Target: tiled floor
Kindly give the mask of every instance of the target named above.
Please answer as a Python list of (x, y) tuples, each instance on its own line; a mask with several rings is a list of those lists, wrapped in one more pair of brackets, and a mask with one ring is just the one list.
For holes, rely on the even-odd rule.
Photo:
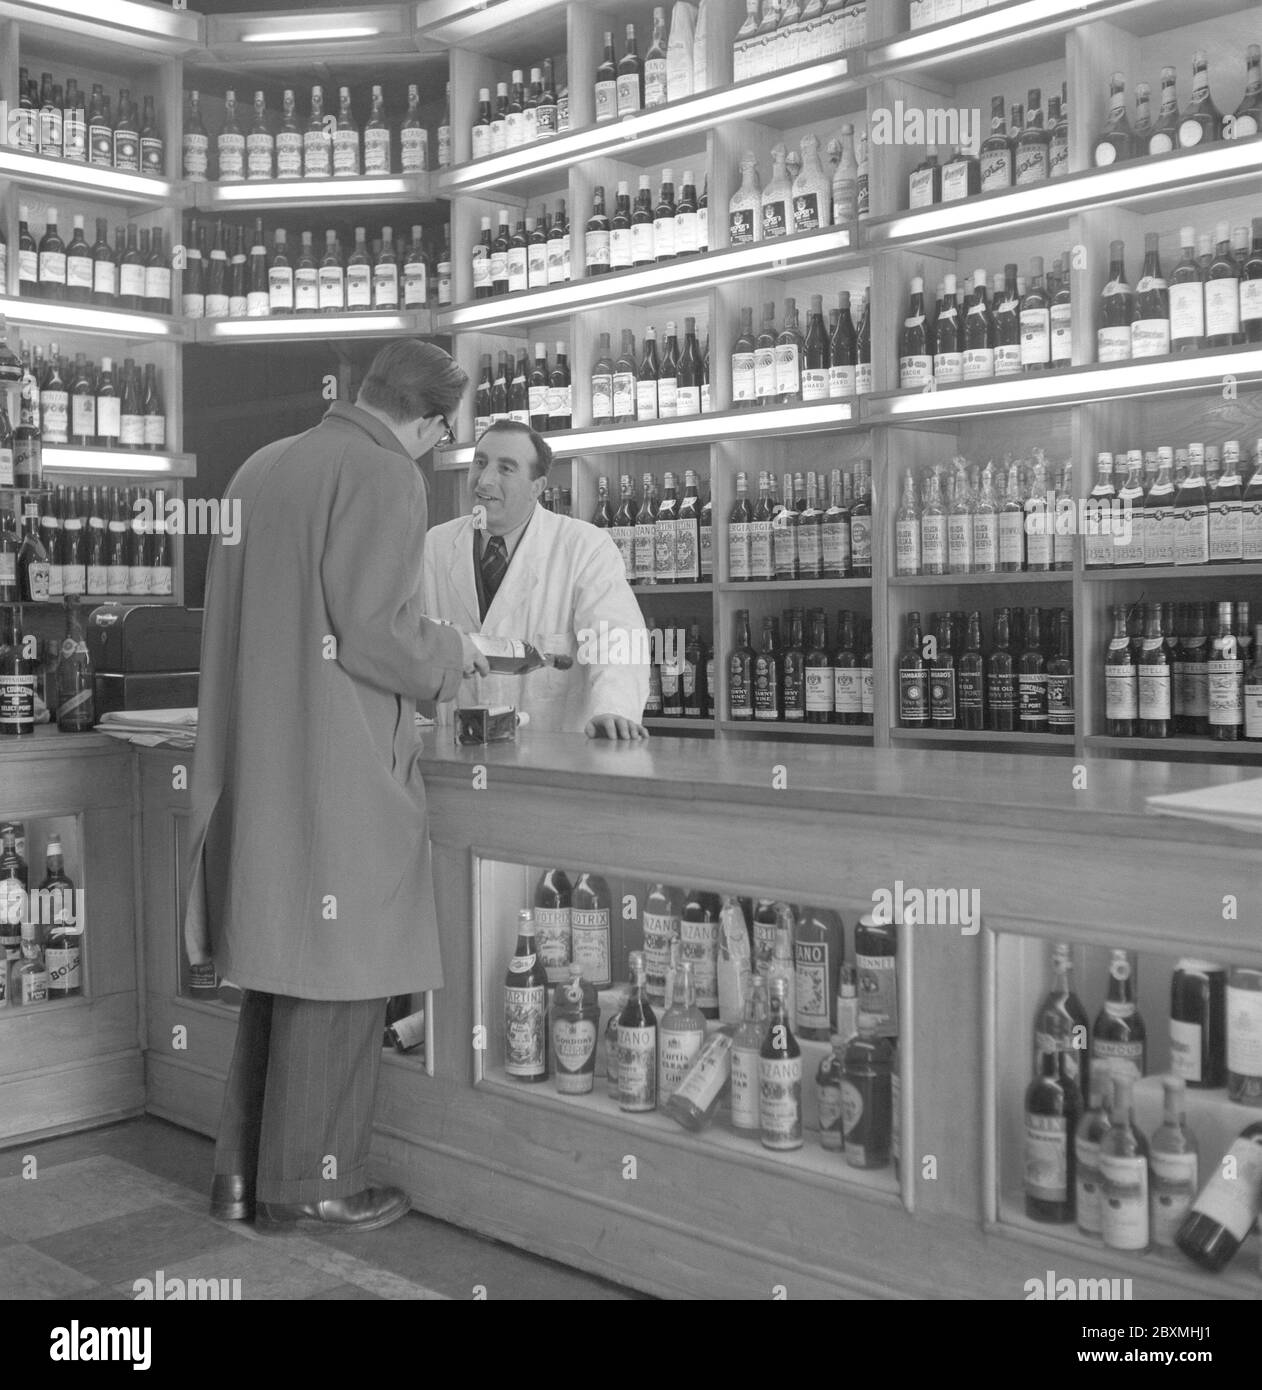
[(214, 1221), (206, 1212), (213, 1151), (212, 1141), (156, 1119), (143, 1118), (91, 1131), (0, 1151), (0, 1306), (13, 1299), (134, 1299), (138, 1280), (175, 1279), (239, 1280), (242, 1299), (470, 1299), (476, 1285), (484, 1285), (487, 1298), (556, 1300), (633, 1299), (642, 1295), (415, 1213), (383, 1230), (359, 1235), (317, 1232), (260, 1237), (248, 1223)]

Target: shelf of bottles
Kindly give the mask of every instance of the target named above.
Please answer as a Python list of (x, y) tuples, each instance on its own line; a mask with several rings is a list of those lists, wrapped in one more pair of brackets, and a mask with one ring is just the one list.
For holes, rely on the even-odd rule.
[(81, 833), (79, 819), (69, 816), (19, 820), (0, 814), (0, 1018), (24, 1016), (29, 1011), (53, 1009), (85, 1000), (89, 995), (91, 953), (83, 948), (88, 928), (87, 896), (82, 877)]
[[(898, 1076), (897, 1039), (907, 1005), (899, 928), (848, 903), (815, 908), (729, 886), (671, 886), (601, 869), (538, 868), (479, 859), (481, 970), (474, 1021), (487, 1023), (488, 1048), (478, 1056), (478, 1084), (505, 1089), (532, 1102), (574, 1109), (669, 1142), (699, 1144), (730, 1157), (781, 1165), (898, 1198), (897, 1135), (906, 1132)], [(773, 1039), (771, 1009), (787, 1030)]]
[[(994, 1142), (998, 1161), (994, 1217), (1009, 1234), (1052, 1248), (1099, 1252), (1141, 1288), (1145, 1275), (1161, 1274), (1211, 1296), (1256, 1298), (1261, 1271), (1255, 1223), (1262, 1197), (1262, 971), (1256, 958), (1198, 945), (1196, 959), (1157, 947), (1137, 951), (1095, 944), (1058, 942), (1006, 933), (997, 936), (994, 963), (1004, 986), (996, 996), (997, 1079)], [(1032, 1037), (1033, 1056), (1015, 1043)]]

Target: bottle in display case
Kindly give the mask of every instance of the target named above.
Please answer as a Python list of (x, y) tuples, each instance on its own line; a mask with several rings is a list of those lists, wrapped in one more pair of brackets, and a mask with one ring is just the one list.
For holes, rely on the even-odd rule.
[(721, 1097), (730, 1077), (733, 1037), (729, 1031), (717, 1031), (710, 1035), (679, 1086), (664, 1105), (664, 1110), (684, 1128), (698, 1133), (709, 1124), (717, 1111)]
[(1177, 962), (1172, 978), (1169, 1023), (1172, 1072), (1190, 1087), (1204, 1089), (1220, 1088), (1226, 1084), (1227, 972), (1221, 965), (1184, 957)]
[(1038, 1075), (1040, 1046), (1050, 1037), (1058, 1048), (1060, 1071), (1065, 1078), (1075, 1081), (1083, 1095), (1088, 1094), (1089, 1078), (1088, 1054), (1089, 1042), (1089, 1026), (1088, 1015), (1072, 984), (1072, 955), (1067, 943), (1055, 943), (1052, 948), (1051, 961), (1054, 982), (1036, 1014), (1034, 1026), (1034, 1071)]
[(572, 890), (571, 922), (572, 960), (580, 965), (584, 977), (597, 989), (607, 988), (612, 982), (611, 925), (611, 899), (608, 884), (600, 875), (582, 871)]
[(1103, 1227), (1103, 1181), (1100, 1168), (1100, 1144), (1103, 1136), (1111, 1126), (1110, 1111), (1112, 1096), (1112, 1080), (1106, 1076), (1092, 1078), (1090, 1082), (1089, 1104), (1078, 1122), (1074, 1140), (1075, 1186), (1075, 1212), (1078, 1229), (1087, 1235), (1101, 1236)]
[(1150, 1246), (1149, 1144), (1133, 1119), (1133, 1080), (1130, 1074), (1114, 1071), (1113, 1076), (1113, 1098), (1110, 1115), (1110, 1127), (1100, 1140), (1100, 1167), (1102, 1179), (1102, 1234), (1105, 1245), (1112, 1249), (1133, 1252), (1143, 1252)]
[(850, 1040), (844, 1052), (841, 1094), (844, 1149), (846, 1161), (852, 1167), (866, 1169), (884, 1168), (890, 1164), (893, 1135), (893, 1085), (894, 1051), (889, 1038), (880, 1035), (878, 1018), (861, 1010), (858, 1020), (858, 1034)]
[(1077, 1083), (1063, 1074), (1060, 1062), (1060, 1047), (1058, 1038), (1045, 1033), (1036, 1035), (1037, 1070), (1025, 1093), (1025, 1159), (1024, 1174), (1025, 1214), (1032, 1220), (1051, 1223), (1068, 1223), (1074, 1221), (1077, 1180), (1075, 1134), (1081, 1106)]
[(1227, 1035), (1226, 1042), (1228, 1099), (1243, 1105), (1262, 1106), (1262, 970), (1253, 967), (1237, 965), (1230, 970), (1226, 991)]
[(691, 964), (696, 1008), (705, 1018), (719, 1018), (718, 979), (717, 975), (719, 923), (722, 904), (718, 894), (692, 888), (686, 892), (680, 914), (681, 959)]
[(632, 980), (631, 993), (617, 1017), (616, 1029), (618, 1102), (620, 1109), (630, 1112), (641, 1112), (655, 1109), (657, 1102), (658, 1060), (658, 1029), (656, 1015), (646, 996), (646, 970), (643, 952), (631, 952), (629, 959)]
[(518, 932), (516, 946), (505, 977), (505, 1071), (510, 1078), (529, 1083), (544, 1082), (547, 1074), (547, 972), (538, 954), (533, 913), (529, 908), (518, 912)]
[(1159, 1247), (1174, 1248), (1177, 1233), (1190, 1210), (1198, 1189), (1198, 1148), (1195, 1136), (1187, 1126), (1185, 1111), (1185, 1084), (1180, 1077), (1163, 1077), (1163, 1121), (1152, 1134), (1150, 1144), (1150, 1231), (1153, 1244)]
[(1146, 1026), (1137, 1006), (1134, 973), (1129, 954), (1124, 950), (1116, 949), (1111, 952), (1108, 995), (1096, 1018), (1091, 1039), (1091, 1069), (1111, 1076), (1115, 1082), (1124, 1079), (1133, 1084), (1142, 1078), (1146, 1071)]
[(832, 1051), (821, 1060), (815, 1077), (817, 1107), (819, 1119), (819, 1141), (822, 1148), (839, 1153), (844, 1149), (843, 1105), (842, 1085), (844, 1073), (844, 1058), (848, 1040), (835, 1033), (831, 1039)]
[(658, 1031), (657, 1102), (663, 1107), (678, 1087), (700, 1052), (705, 1040), (705, 1017), (695, 1003), (693, 962), (681, 956), (679, 966), (673, 982), (674, 988), (673, 1002), (660, 1019)]
[(787, 980), (774, 977), (770, 982), (770, 1016), (760, 1052), (759, 1069), (759, 1106), (761, 1141), (764, 1147), (781, 1152), (802, 1147), (802, 1067), (801, 1050), (793, 1035), (789, 1013)]
[(1216, 1274), (1231, 1261), (1254, 1227), (1262, 1194), (1262, 1120), (1244, 1127), (1224, 1157), (1210, 1170), (1211, 1175), (1176, 1234), (1176, 1244), (1185, 1255), (1206, 1270)]
[(888, 911), (883, 905), (878, 905), (872, 912), (861, 917), (855, 928), (855, 952), (860, 1012), (872, 1015), (877, 1036), (894, 1039), (899, 1034), (899, 1011), (897, 973), (897, 935)]
[(571, 924), (572, 886), (564, 870), (559, 868), (544, 868), (536, 885), (534, 896), (534, 917), (540, 958), (547, 972), (549, 984), (560, 984), (568, 979), (571, 954)]

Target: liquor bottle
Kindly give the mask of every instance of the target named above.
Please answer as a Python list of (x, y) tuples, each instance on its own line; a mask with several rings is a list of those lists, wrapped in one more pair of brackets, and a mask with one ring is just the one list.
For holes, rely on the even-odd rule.
[(1162, 604), (1145, 605), (1143, 642), (1138, 662), (1138, 736), (1142, 738), (1164, 738), (1172, 735), (1172, 662), (1162, 634)]
[(27, 498), (23, 504), (23, 537), (16, 561), (18, 597), (21, 602), (46, 602), (50, 597), (50, 561), (39, 534), (39, 504), (35, 498)]
[(746, 151), (740, 161), (741, 183), (729, 202), (729, 245), (734, 246), (749, 244), (762, 238), (761, 194), (755, 154)]
[(350, 91), (349, 87), (339, 87), (339, 109), (332, 137), (332, 172), (334, 177), (357, 177), (362, 173), (359, 129), (354, 120)]
[(1097, 360), (1102, 363), (1129, 360), (1131, 356), (1131, 326), (1136, 317), (1134, 295), (1126, 280), (1124, 268), (1124, 243), (1114, 240), (1110, 245), (1110, 269), (1108, 278), (1101, 295), (1097, 336)]
[(1216, 604), (1215, 628), (1209, 650), (1207, 666), (1208, 706), (1208, 733), (1211, 738), (1220, 741), (1234, 741), (1240, 739), (1243, 725), (1243, 662), (1240, 656), (1238, 636), (1233, 635), (1232, 605), (1229, 601)]
[(581, 871), (572, 891), (571, 929), (572, 933), (572, 960), (582, 967), (583, 976), (597, 989), (607, 988), (612, 982), (611, 965), (610, 894), (607, 882), (597, 874)]
[(754, 716), (754, 691), (756, 655), (753, 649), (748, 610), (737, 610), (735, 617), (735, 642), (730, 656), (728, 669), (729, 717), (734, 720), (752, 720)]
[(685, 169), (683, 173), (679, 196), (675, 206), (674, 253), (679, 257), (697, 254), (697, 198), (693, 171)]
[(1086, 1234), (1100, 1236), (1103, 1228), (1103, 1179), (1100, 1167), (1100, 1140), (1112, 1125), (1109, 1113), (1112, 1097), (1112, 1082), (1109, 1077), (1090, 1079), (1089, 1104), (1080, 1117), (1074, 1139), (1074, 1154), (1076, 1166), (1075, 1203), (1078, 1228)]
[(655, 567), (656, 493), (652, 474), (646, 473), (642, 479), (642, 494), (636, 515), (634, 540), (635, 556), (635, 582), (639, 585), (651, 585), (656, 582)]
[[(268, 260), (263, 238), (262, 219), (257, 217), (251, 246), (249, 263), (246, 275), (246, 313), (249, 318), (266, 317), (270, 312), (270, 297)], [(184, 300), (187, 306), (188, 296), (186, 291)], [(192, 262), (190, 247), (190, 267)]]
[(687, 317), (684, 321), (685, 334), (683, 347), (679, 354), (676, 393), (676, 415), (681, 417), (701, 414), (702, 409), (705, 367), (698, 347), (695, 318)]
[(819, 1141), (822, 1148), (834, 1152), (842, 1152), (844, 1148), (843, 1103), (842, 1085), (844, 1070), (844, 1057), (848, 1041), (838, 1033), (831, 1037), (832, 1051), (821, 1060), (816, 1075), (816, 1095), (819, 1124)]
[(225, 94), (224, 103), (225, 107), (224, 122), (216, 139), (216, 150), (218, 177), (221, 183), (242, 182), (245, 176), (245, 157), (246, 141), (236, 117), (236, 99), (234, 90), (228, 90)]
[(108, 240), (106, 219), (99, 217), (96, 221), (96, 241), (91, 249), (92, 267), (92, 288), (90, 298), (94, 305), (109, 307), (115, 305), (117, 298), (117, 268)]
[(1150, 1231), (1148, 1142), (1134, 1123), (1132, 1105), (1133, 1077), (1114, 1072), (1109, 1129), (1101, 1135), (1099, 1160), (1102, 1183), (1101, 1224), (1104, 1244), (1111, 1249), (1142, 1252), (1150, 1246)]
[(858, 1013), (858, 1034), (847, 1043), (842, 1059), (841, 1098), (843, 1122), (843, 1146), (848, 1166), (864, 1169), (883, 1168), (890, 1162), (895, 1122), (894, 1070), (893, 1049), (888, 1036), (883, 1033), (877, 1015), (865, 1010)]
[(684, 959), (681, 963), (674, 979), (674, 998), (658, 1022), (657, 1055), (657, 1102), (664, 1107), (680, 1084), (700, 1052), (705, 1040), (705, 1017), (696, 1005), (692, 961)]
[(822, 573), (825, 578), (842, 578), (850, 576), (852, 564), (850, 514), (845, 504), (841, 470), (834, 468), (830, 484), (829, 505), (823, 515), (821, 530)]
[(705, 1018), (718, 1018), (719, 1008), (717, 972), (719, 925), (722, 903), (717, 894), (691, 888), (685, 892), (680, 914), (680, 954), (692, 966), (695, 1007)]
[(591, 375), (592, 424), (610, 423), (613, 419), (614, 365), (611, 355), (609, 333), (600, 333), (598, 345), (598, 356)]
[(1018, 290), (1016, 264), (1010, 263), (1004, 266), (1003, 293), (999, 291), (998, 278), (996, 277), (993, 317), (994, 373), (995, 377), (1021, 373), (1020, 296)]
[(145, 259), (143, 274), (143, 306), (149, 313), (168, 314), (172, 312), (171, 291), (171, 269), (163, 247), (163, 235), (160, 228), (152, 228), (150, 234), (149, 254)]
[(1046, 662), (1042, 650), (1040, 619), (1041, 609), (1034, 607), (1027, 609), (1026, 624), (1026, 648), (1019, 657), (1017, 667), (1018, 705), (1018, 728), (1025, 733), (1047, 733), (1049, 728), (1048, 717), (1047, 682)]
[(664, 985), (671, 945), (680, 941), (680, 900), (678, 890), (663, 883), (650, 884), (645, 897), (642, 922), (646, 976), (645, 989), (646, 997), (659, 1005), (666, 1001)]
[(333, 136), (325, 121), (323, 102), (323, 87), (314, 84), (311, 91), (309, 118), (303, 131), (303, 176), (308, 179), (330, 179), (333, 173)]
[(1176, 493), (1174, 501), (1174, 564), (1179, 565), (1203, 565), (1209, 562), (1208, 486), (1203, 472), (1205, 455), (1203, 446), (1197, 443), (1189, 447), (1189, 471)]
[(953, 574), (965, 574), (973, 572), (973, 520), (972, 499), (964, 460), (957, 458), (955, 475), (951, 490), (951, 502), (947, 518), (947, 572)]
[(855, 498), (851, 511), (851, 552), (853, 577), (870, 579), (872, 575), (872, 496), (871, 463), (870, 459), (860, 459), (855, 470)]
[(82, 992), (81, 929), (77, 922), (75, 887), (64, 868), (64, 856), (60, 837), (54, 833), (49, 839), (46, 849), (46, 873), (39, 890), (42, 909), (46, 914), (47, 942), (44, 953), (48, 979), (48, 998), (76, 997)]
[(346, 306), (349, 311), (372, 309), (373, 273), (365, 228), (357, 226), (354, 230), (354, 245), (347, 258), (345, 272)]
[[(126, 230), (126, 248), (119, 262), (119, 292), (117, 302), (119, 308), (135, 311), (144, 310), (144, 257), (138, 248), (135, 224), (129, 224)], [(209, 313), (210, 283), (207, 287), (208, 305), (207, 317), (226, 315), (226, 302), (221, 313)], [(219, 240), (222, 230), (221, 223), (216, 241), (216, 249), (223, 252)], [(214, 264), (212, 260), (211, 270), (213, 279)]]
[[(737, 478), (735, 500), (728, 519), (727, 537), (728, 541), (728, 579), (736, 582), (765, 577), (765, 570), (769, 568), (769, 557), (762, 554), (764, 546), (759, 546), (758, 562), (761, 573), (755, 574), (754, 540), (752, 530), (757, 524), (761, 527), (757, 533), (760, 537), (766, 534), (760, 524), (767, 518), (757, 518), (748, 498), (748, 475), (741, 471)], [(765, 488), (760, 487), (759, 508), (763, 505)]]
[(1013, 185), (1013, 166), (1012, 151), (1006, 136), (1005, 105), (1003, 96), (994, 96), (991, 100), (991, 132), (982, 142), (979, 152), (980, 174), (980, 191), (984, 193), (1006, 189)]
[(1178, 128), (1180, 122), (1176, 89), (1176, 72), (1174, 67), (1166, 66), (1161, 69), (1161, 99), (1157, 118), (1145, 134), (1145, 149), (1150, 156), (1169, 152), (1177, 148)]
[(783, 671), (782, 656), (776, 638), (774, 619), (768, 617), (763, 620), (760, 645), (753, 662), (752, 697), (754, 719), (760, 721), (777, 721), (783, 718)]
[(1115, 72), (1111, 75), (1108, 107), (1105, 123), (1095, 143), (1093, 161), (1097, 168), (1133, 158), (1136, 152), (1134, 138), (1126, 112), (1125, 73)]
[(1211, 1169), (1212, 1175), (1176, 1234), (1176, 1244), (1183, 1253), (1206, 1270), (1217, 1273), (1230, 1262), (1253, 1228), (1262, 1195), (1262, 1121), (1257, 1121), (1244, 1128), (1221, 1161)]
[(1246, 86), (1244, 95), (1234, 114), (1223, 119), (1223, 138), (1244, 139), (1257, 134), (1262, 127), (1262, 47), (1252, 43), (1246, 50)]
[(634, 423), (636, 419), (636, 383), (638, 375), (638, 365), (635, 358), (634, 339), (631, 331), (623, 329), (621, 352), (613, 365), (612, 380), (612, 406), (614, 423)]
[(1109, 737), (1130, 737), (1134, 735), (1138, 712), (1137, 666), (1127, 633), (1127, 611), (1124, 605), (1116, 605), (1113, 610), (1114, 630), (1107, 647), (1105, 660), (1106, 732)]
[(1190, 1211), (1198, 1190), (1198, 1147), (1195, 1135), (1187, 1126), (1185, 1112), (1185, 1082), (1178, 1076), (1163, 1077), (1163, 1121), (1150, 1137), (1150, 1231), (1153, 1245), (1166, 1248), (1174, 1247), (1177, 1234)]
[(964, 337), (963, 325), (960, 319), (955, 275), (949, 272), (943, 280), (943, 296), (939, 304), (933, 332), (934, 350), (931, 368), (935, 386), (958, 383), (963, 379), (963, 359)]
[(684, 495), (679, 502), (675, 525), (675, 549), (674, 582), (679, 583), (697, 583), (700, 579), (699, 561), (700, 557), (699, 516), (700, 507), (696, 472), (689, 468), (685, 473)]
[(73, 220), (73, 230), (71, 239), (65, 250), (66, 273), (64, 298), (69, 302), (86, 303), (91, 299), (93, 279), (93, 264), (91, 252), (84, 236), (84, 215), (75, 213)]
[[(593, 191), (593, 211), (586, 224), (585, 231), (585, 273), (590, 276), (608, 273), (610, 269), (610, 223), (605, 211), (604, 187), (596, 186)], [(501, 213), (501, 221), (505, 221), (507, 213)], [(504, 278), (507, 289), (507, 273)]]
[(69, 436), (69, 393), (55, 344), (51, 344), (49, 369), (40, 387), (39, 404), (41, 421), (42, 441), (47, 444), (67, 444)]
[(770, 981), (770, 1017), (760, 1053), (759, 1072), (759, 1105), (761, 1140), (764, 1147), (780, 1152), (802, 1147), (802, 1069), (801, 1050), (793, 1034), (788, 1008), (786, 982), (780, 979)]
[(799, 329), (795, 299), (789, 298), (785, 300), (783, 325), (775, 344), (775, 402), (782, 404), (802, 400), (802, 374), (805, 351), (805, 343)]
[(1221, 965), (1185, 957), (1177, 962), (1171, 984), (1170, 1029), (1171, 1070), (1188, 1085), (1200, 1089), (1218, 1088), (1226, 1083), (1227, 972)]
[(45, 215), (45, 231), (38, 245), (37, 275), (38, 279), (38, 293), (41, 298), (60, 301), (66, 298), (67, 280), (67, 264), (66, 247), (57, 230), (57, 208), (49, 206)]
[(677, 523), (678, 501), (673, 473), (664, 473), (662, 497), (657, 509), (654, 526), (654, 576), (656, 584), (670, 584), (675, 582)]
[[(35, 733), (35, 712), (36, 662), (26, 654), (25, 637), (18, 625), (18, 610), (11, 606), (0, 606), (0, 678), (6, 695), (0, 706), (0, 736), (27, 736)], [(11, 827), (5, 831), (3, 852), (0, 856), (0, 946), (7, 958), (14, 951), (20, 926), (26, 919), (28, 879), (26, 862), (17, 855), (14, 832)], [(6, 579), (4, 590), (10, 592), (17, 586)], [(0, 971), (6, 967), (0, 960)]]
[[(87, 122), (84, 97), (78, 86), (77, 80), (73, 77), (68, 79), (63, 110), (62, 139), (62, 156), (67, 160), (83, 164), (88, 162)], [(162, 176), (165, 170), (164, 157), (157, 176)], [(148, 163), (142, 159), (142, 163), (148, 171)], [(146, 113), (149, 110), (147, 98)]]
[(908, 612), (906, 623), (906, 643), (898, 659), (899, 689), (899, 721), (902, 728), (929, 728), (930, 690), (928, 665), (923, 657), (920, 612)]
[[(711, 583), (714, 577), (714, 541), (712, 488), (707, 484), (705, 498), (700, 509), (698, 531), (699, 565), (700, 579), (701, 583)], [(712, 698), (714, 690), (713, 683), (707, 680), (707, 697)], [(708, 665), (713, 665), (713, 649), (708, 658)]]
[(634, 1113), (645, 1112), (656, 1108), (658, 1088), (658, 1019), (648, 997), (645, 953), (630, 952), (629, 965), (632, 977), (631, 993), (617, 1018), (616, 1043), (618, 1051), (618, 1101), (620, 1109)]
[(990, 379), (994, 374), (994, 325), (987, 296), (987, 273), (983, 270), (975, 270), (972, 279), (972, 294), (968, 301), (962, 330), (963, 348), (961, 379), (966, 381)]
[(1252, 343), (1262, 342), (1262, 218), (1254, 218), (1252, 222), (1252, 241), (1251, 248), (1241, 268), (1239, 287), (1241, 330), (1244, 341)]
[(1072, 736), (1075, 728), (1072, 616), (1062, 610), (1057, 621), (1057, 653), (1047, 661), (1047, 700), (1049, 733)]
[(860, 397), (872, 393), (874, 380), (872, 367), (871, 340), (870, 293), (865, 289), (861, 297), (859, 323), (856, 333), (856, 395)]
[[(626, 27), (626, 45), (623, 57), (619, 60), (616, 75), (615, 98), (616, 103), (615, 114), (618, 118), (640, 111), (645, 106), (645, 82), (643, 65), (638, 53), (634, 25), (629, 23)], [(600, 74), (598, 71), (598, 109), (599, 101)]]
[(1212, 490), (1208, 521), (1209, 562), (1214, 563), (1239, 562), (1243, 557), (1243, 486), (1239, 470), (1240, 445), (1238, 440), (1226, 440), (1221, 449), (1222, 471), (1216, 485)]
[[(656, 416), (661, 419), (674, 418), (680, 413), (679, 386), (680, 353), (678, 348), (675, 321), (668, 320), (665, 327), (661, 360), (656, 367)], [(692, 404), (690, 396), (685, 402), (685, 414)]]
[(992, 650), (985, 663), (985, 702), (989, 715), (989, 728), (995, 731), (1012, 732), (1016, 727), (1017, 701), (1017, 679), (1014, 660), (1010, 647), (1010, 611), (1006, 608), (998, 608), (993, 615)]
[(1202, 272), (1195, 255), (1195, 230), (1191, 227), (1183, 227), (1180, 232), (1181, 259), (1171, 275), (1168, 290), (1171, 350), (1175, 352), (1197, 351), (1205, 344), (1205, 292)]
[(772, 149), (773, 166), (772, 177), (761, 193), (760, 203), (761, 225), (761, 239), (767, 240), (789, 235), (792, 229), (792, 183), (788, 170), (786, 145), (778, 142)]
[(805, 652), (802, 609), (795, 608), (786, 610), (786, 645), (782, 655), (784, 692), (783, 711), (782, 716), (786, 722), (805, 723)]
[(1213, 101), (1210, 91), (1207, 54), (1199, 49), (1193, 56), (1193, 74), (1191, 99), (1178, 126), (1179, 149), (1183, 149), (1223, 139), (1223, 118)]
[(1132, 968), (1127, 951), (1114, 949), (1111, 953), (1109, 989), (1107, 999), (1095, 1019), (1091, 1042), (1091, 1069), (1101, 1075), (1110, 1075), (1116, 1084), (1123, 1080), (1133, 1084), (1144, 1076), (1146, 1069), (1146, 1028), (1136, 1003)]
[[(304, 133), (297, 120), (294, 89), (284, 89), (281, 120), (273, 142), (276, 176), (281, 179), (299, 179), (303, 173)], [(257, 132), (259, 138), (255, 148), (258, 153), (260, 168), (262, 152), (261, 132)], [(249, 158), (249, 145), (247, 139), (247, 166)]]
[[(182, 140), (182, 155), (183, 177), (190, 182), (206, 182), (209, 174), (209, 136), (200, 113), (200, 99), (198, 91), (190, 91), (188, 105), (184, 118)], [(93, 102), (94, 110), (99, 99), (100, 88), (94, 85)]]
[(899, 388), (923, 389), (933, 381), (933, 361), (925, 314), (923, 277), (917, 275), (911, 279), (908, 310), (899, 337)]
[[(492, 115), (491, 89), (484, 87), (479, 90), (478, 114), (471, 131), (471, 157), (476, 160), (497, 152), (506, 146), (506, 136), (502, 128), (500, 132), (502, 142), (497, 142), (494, 131), (495, 125)], [(500, 84), (500, 91), (506, 93), (506, 84)], [(506, 108), (507, 102), (505, 94), (504, 100)]]
[(652, 324), (646, 328), (642, 344), (641, 355), (635, 383), (636, 403), (636, 418), (642, 422), (658, 419), (658, 372), (659, 368), (656, 346), (656, 331)]
[(768, 1031), (766, 980), (755, 973), (751, 979), (751, 989), (744, 999), (744, 1017), (733, 1034), (730, 1067), (731, 1122), (735, 1130), (749, 1134), (759, 1132), (761, 1127), (760, 1108), (761, 1087), (760, 1074), (762, 1046)]
[(755, 403), (755, 349), (752, 320), (752, 308), (742, 306), (739, 332), (732, 349), (731, 362), (733, 407), (739, 409), (751, 408)]
[(1015, 155), (1015, 169), (1014, 184), (1019, 186), (1041, 182), (1050, 177), (1050, 134), (1044, 128), (1040, 89), (1030, 89), (1028, 94), (1025, 123), (1018, 137)]
[(505, 1072), (511, 1078), (529, 1083), (546, 1081), (548, 1060), (546, 1014), (547, 1008), (547, 973), (538, 954), (533, 914), (530, 909), (522, 909), (518, 914), (518, 931), (515, 949), (506, 974), (504, 997), (505, 1021)]
[(427, 305), (429, 297), (429, 272), (422, 242), (422, 227), (412, 226), (410, 239), (404, 254), (402, 272), (402, 308), (407, 309), (421, 309)]
[(58, 704), (56, 713), (58, 729), (62, 732), (91, 732), (96, 722), (94, 695), (94, 670), (86, 642), (78, 597), (72, 594), (65, 601), (65, 636), (61, 644), (57, 669)]
[[(275, 141), (268, 121), (264, 91), (256, 91), (254, 95), (254, 109), (253, 118), (246, 140), (246, 178), (251, 181), (270, 180), (275, 177)], [(380, 95), (379, 89), (375, 89), (376, 95)]]
[(610, 220), (610, 241), (609, 270), (614, 271), (632, 268), (634, 261), (631, 228), (631, 203), (628, 183), (624, 180), (617, 184), (615, 210)]
[(1031, 1220), (1049, 1223), (1068, 1223), (1074, 1221), (1077, 1184), (1075, 1135), (1082, 1107), (1077, 1082), (1061, 1072), (1059, 1040), (1044, 1033), (1036, 1036), (1037, 1069), (1025, 1095), (1025, 1214)]
[(909, 207), (914, 208), (931, 206), (941, 201), (941, 168), (936, 150), (930, 150), (923, 161), (913, 169), (909, 177)]
[(1067, 252), (1064, 257), (1055, 262), (1053, 276), (1048, 279), (1049, 308), (1050, 364), (1053, 369), (1072, 366), (1072, 339), (1071, 258)]
[[(287, 245), (287, 235), (284, 229), (277, 229), (275, 236), (275, 243), (268, 265), (268, 311), (270, 315), (288, 315), (294, 313), (294, 268), (289, 256)], [(208, 282), (207, 305), (209, 311), (210, 294)], [(366, 302), (362, 307), (371, 307)]]
[(1242, 341), (1240, 307), (1240, 268), (1232, 254), (1230, 224), (1222, 220), (1215, 227), (1215, 253), (1206, 272), (1204, 285), (1206, 338), (1204, 345), (1212, 349), (1229, 347)]

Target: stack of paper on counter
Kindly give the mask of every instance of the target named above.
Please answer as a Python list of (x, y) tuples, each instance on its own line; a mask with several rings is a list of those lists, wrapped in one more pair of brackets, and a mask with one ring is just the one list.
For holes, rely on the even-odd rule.
[(1262, 833), (1262, 779), (1251, 779), (1185, 792), (1147, 797), (1146, 805), (1151, 813), (1196, 819), (1253, 833)]

